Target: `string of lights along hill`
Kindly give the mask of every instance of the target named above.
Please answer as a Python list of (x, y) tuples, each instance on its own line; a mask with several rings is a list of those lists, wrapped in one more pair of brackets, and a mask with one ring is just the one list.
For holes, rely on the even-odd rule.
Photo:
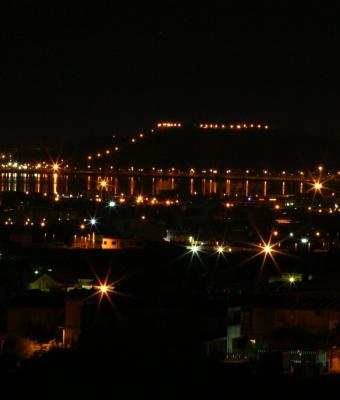
[(243, 122), (233, 123), (215, 123), (207, 122), (196, 124), (191, 125), (186, 125), (180, 122), (166, 121), (168, 122), (161, 121), (154, 126), (159, 129), (191, 127), (193, 128), (206, 129), (215, 129), (232, 130), (255, 129), (262, 129), (267, 130), (269, 129), (269, 125), (265, 123), (247, 123)]
[[(146, 131), (148, 133), (141, 132), (127, 139), (127, 141), (123, 146), (126, 150), (128, 145), (135, 145), (142, 142), (150, 136), (158, 132), (164, 131), (181, 130), (186, 130), (186, 129), (200, 132), (205, 130), (208, 131), (213, 131), (240, 132), (244, 133), (247, 132), (260, 132), (271, 131), (270, 127), (267, 123), (253, 122), (238, 122), (230, 123), (204, 122), (187, 124), (177, 121), (159, 121), (150, 129)], [(95, 154), (91, 154), (87, 155), (87, 161), (90, 161), (114, 154), (122, 151), (122, 144), (120, 143), (111, 148), (97, 150)]]

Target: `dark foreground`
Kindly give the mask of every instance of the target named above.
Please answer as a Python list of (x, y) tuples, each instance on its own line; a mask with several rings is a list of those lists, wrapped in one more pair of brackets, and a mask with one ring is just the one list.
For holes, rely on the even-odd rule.
[(255, 398), (260, 398), (314, 394), (320, 389), (325, 394), (337, 389), (340, 383), (340, 376), (330, 375), (303, 377), (291, 375), (277, 375), (275, 371), (254, 369), (249, 365), (236, 365), (201, 363), (162, 363), (148, 364), (133, 360), (129, 362), (120, 362), (107, 355), (86, 356), (60, 352), (30, 360), (15, 372), (2, 374), (3, 390), (9, 390), (14, 394), (23, 392), (27, 395), (33, 393), (38, 397), (47, 392), (54, 396), (68, 397), (90, 395), (96, 398), (104, 396), (114, 397), (123, 395), (125, 398), (134, 395), (145, 398), (159, 398), (179, 396), (189, 397), (202, 395), (212, 398), (227, 398), (233, 395), (241, 396), (246, 395)]

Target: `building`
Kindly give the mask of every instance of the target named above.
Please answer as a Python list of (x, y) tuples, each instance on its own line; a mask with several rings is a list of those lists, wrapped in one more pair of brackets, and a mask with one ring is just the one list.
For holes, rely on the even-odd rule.
[(57, 291), (69, 291), (75, 289), (92, 289), (94, 281), (90, 278), (77, 278), (65, 280), (66, 279), (57, 279), (49, 274), (43, 272), (34, 282), (29, 283), (28, 288), (30, 290), (39, 290), (44, 292)]
[(328, 346), (340, 339), (338, 333), (340, 326), (340, 298), (323, 297), (305, 294), (291, 294), (285, 295), (259, 296), (253, 299), (247, 304), (231, 306), (227, 312), (227, 334), (226, 341), (227, 351), (233, 351), (242, 347), (247, 343), (257, 344), (269, 348), (291, 349), (296, 348), (315, 348)]
[(111, 250), (132, 249), (142, 249), (144, 246), (142, 241), (133, 239), (123, 238), (113, 237), (103, 236), (101, 244), (101, 248), (107, 250)]

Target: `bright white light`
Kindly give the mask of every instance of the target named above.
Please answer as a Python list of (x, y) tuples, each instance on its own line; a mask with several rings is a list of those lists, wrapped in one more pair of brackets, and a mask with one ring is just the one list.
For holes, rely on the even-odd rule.
[(301, 243), (305, 244), (308, 243), (308, 239), (306, 238), (301, 238)]
[(217, 248), (217, 252), (221, 254), (222, 253), (224, 252), (224, 248), (222, 246), (218, 246)]
[(292, 237), (294, 236), (294, 233), (292, 232), (290, 232), (289, 236)]
[(115, 201), (110, 201), (109, 203), (109, 207), (115, 207), (116, 205)]
[(97, 222), (95, 218), (91, 218), (90, 220), (90, 224), (93, 225), (95, 225)]
[(290, 283), (294, 283), (295, 281), (295, 279), (292, 275), (290, 278), (289, 276), (289, 281)]
[(191, 246), (190, 247), (190, 251), (191, 249), (192, 253), (197, 253), (199, 249), (199, 246), (198, 246), (194, 244)]

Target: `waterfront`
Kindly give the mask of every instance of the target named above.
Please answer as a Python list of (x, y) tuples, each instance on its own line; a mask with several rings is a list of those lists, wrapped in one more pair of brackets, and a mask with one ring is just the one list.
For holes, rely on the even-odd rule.
[[(180, 197), (193, 195), (202, 196), (209, 196), (213, 195), (222, 196), (285, 196), (301, 194), (311, 190), (313, 179), (305, 179), (298, 176), (289, 177), (271, 176), (266, 177), (252, 176), (221, 177), (183, 176), (155, 176), (149, 175), (139, 176), (126, 174), (122, 175), (104, 174), (100, 173), (68, 174), (35, 173), (19, 172), (3, 172), (0, 176), (0, 192), (8, 191), (45, 194), (49, 196), (56, 195), (84, 195), (90, 193), (100, 192), (104, 195), (112, 195), (117, 196), (123, 193), (128, 196), (134, 196), (142, 194), (156, 196), (166, 192), (170, 192)], [(340, 182), (335, 179), (327, 183), (328, 192), (338, 192), (340, 188)], [(106, 182), (105, 188), (100, 185), (102, 181)]]

